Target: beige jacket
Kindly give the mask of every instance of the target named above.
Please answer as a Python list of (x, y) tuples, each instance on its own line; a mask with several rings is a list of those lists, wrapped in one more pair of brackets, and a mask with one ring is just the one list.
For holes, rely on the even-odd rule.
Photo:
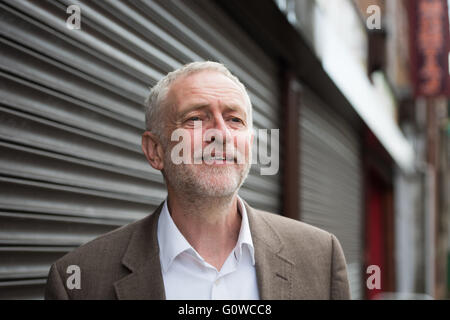
[[(52, 265), (49, 274), (45, 294), (45, 299), (165, 299), (165, 292), (160, 263), (157, 236), (157, 221), (162, 208), (162, 203), (154, 213), (140, 220), (117, 229), (95, 239), (67, 254)], [(334, 235), (307, 224), (277, 215), (254, 209), (244, 202), (247, 210), (251, 233), (255, 249), (255, 257), (258, 288), (261, 299), (350, 299), (345, 259), (341, 246)], [(67, 289), (66, 282), (71, 273), (66, 273), (69, 265), (76, 265), (80, 267), (81, 281), (81, 289)]]

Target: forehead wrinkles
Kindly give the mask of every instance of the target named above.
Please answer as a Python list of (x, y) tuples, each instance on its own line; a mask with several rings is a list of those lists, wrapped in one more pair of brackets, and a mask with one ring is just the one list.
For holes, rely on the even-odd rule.
[[(239, 104), (243, 107), (246, 106), (241, 104), (246, 102), (240, 90), (232, 88), (213, 88), (203, 87), (201, 88), (187, 88), (187, 93), (189, 93), (189, 97), (192, 97), (193, 99), (198, 98), (213, 99), (221, 102), (222, 103), (233, 102)], [(185, 98), (188, 95), (184, 95)]]
[(223, 100), (231, 99), (240, 101), (246, 104), (246, 100), (244, 92), (230, 79), (223, 75), (210, 72), (203, 72), (197, 74), (189, 75), (176, 80), (171, 86), (170, 90), (177, 101), (179, 103), (190, 97), (209, 98), (213, 98)]

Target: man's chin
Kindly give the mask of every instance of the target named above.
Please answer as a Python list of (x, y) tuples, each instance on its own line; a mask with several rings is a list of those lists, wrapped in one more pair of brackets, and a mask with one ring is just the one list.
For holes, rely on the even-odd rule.
[(172, 182), (171, 184), (178, 192), (194, 196), (201, 197), (221, 198), (225, 197), (232, 196), (236, 193), (245, 179), (244, 175), (246, 176), (240, 167), (236, 167), (236, 165), (210, 165), (202, 164), (200, 165), (188, 165), (181, 167), (173, 167), (169, 177)]
[(239, 189), (246, 177), (244, 173), (237, 169), (232, 167), (225, 167), (220, 165), (218, 166), (209, 166), (209, 168), (201, 168), (204, 170), (198, 170), (196, 176), (197, 184), (202, 192), (206, 195), (211, 196), (222, 197), (231, 196), (235, 194)]
[(231, 196), (238, 190), (239, 186), (239, 182), (235, 179), (230, 179), (230, 175), (221, 177), (220, 175), (217, 175), (213, 178), (209, 178), (201, 179), (197, 180), (198, 190), (199, 194), (202, 194), (206, 196), (215, 197), (222, 197)]
[(212, 189), (214, 188), (209, 188), (202, 190), (205, 192), (199, 192), (199, 196), (205, 198), (213, 199), (216, 198), (226, 198), (231, 197), (235, 194), (237, 190), (235, 189), (222, 189), (218, 188)]

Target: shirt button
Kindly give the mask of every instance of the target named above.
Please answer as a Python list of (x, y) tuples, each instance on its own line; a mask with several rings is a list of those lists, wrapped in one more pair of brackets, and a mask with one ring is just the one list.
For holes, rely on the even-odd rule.
[(220, 279), (217, 279), (214, 283), (216, 286), (219, 285), (220, 281)]

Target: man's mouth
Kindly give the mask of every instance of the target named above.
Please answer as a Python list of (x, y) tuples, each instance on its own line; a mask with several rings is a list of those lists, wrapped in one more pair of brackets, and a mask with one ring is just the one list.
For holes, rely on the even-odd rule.
[(235, 163), (236, 160), (234, 156), (230, 155), (221, 155), (223, 156), (215, 155), (205, 155), (202, 157), (202, 161), (208, 164), (211, 163)]

